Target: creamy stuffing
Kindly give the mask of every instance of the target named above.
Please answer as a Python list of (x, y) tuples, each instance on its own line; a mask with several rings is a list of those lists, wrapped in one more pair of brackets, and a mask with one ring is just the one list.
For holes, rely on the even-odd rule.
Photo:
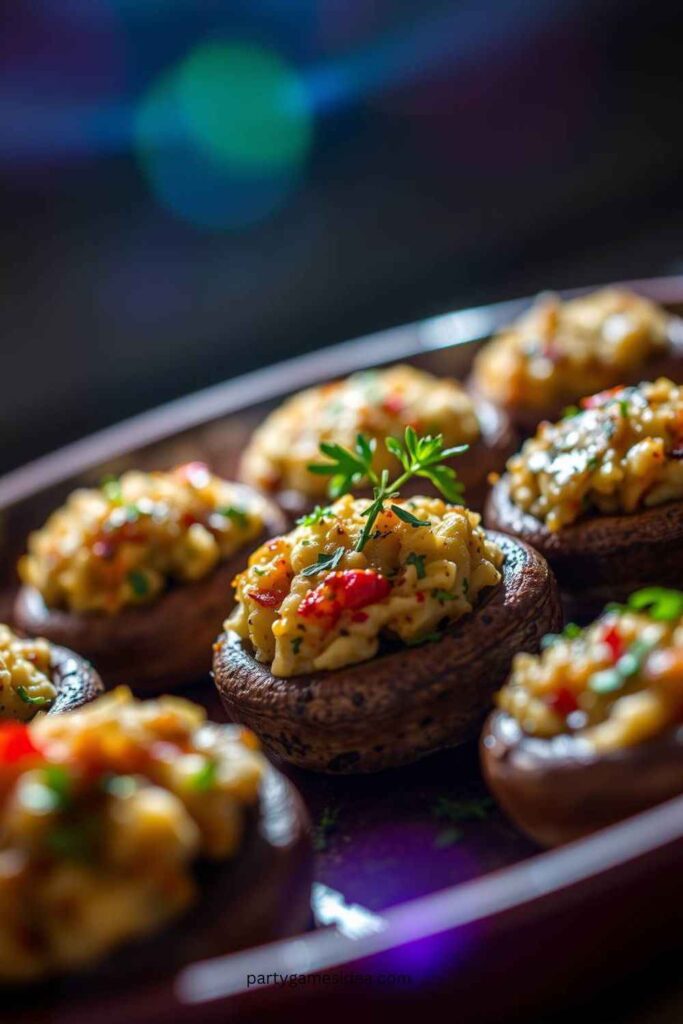
[(47, 710), (55, 700), (57, 692), (52, 680), (50, 644), (44, 639), (27, 639), (18, 637), (6, 624), (0, 624), (0, 719), (11, 719), (26, 721), (33, 717), (38, 710)]
[(556, 295), (542, 295), (532, 308), (513, 325), (505, 329), (482, 350), (475, 363), (475, 378), (480, 391), (501, 404), (541, 409), (563, 406), (589, 392), (606, 388), (646, 366), (649, 360), (665, 352), (669, 344), (668, 318), (666, 312), (649, 300), (623, 289), (609, 288), (564, 302)]
[(549, 530), (556, 531), (578, 519), (583, 514), (597, 511), (604, 514), (630, 513), (683, 497), (683, 389), (665, 377), (653, 382), (603, 392), (581, 401), (582, 409), (570, 414), (557, 423), (542, 422), (536, 433), (508, 463), (510, 495), (516, 505), (545, 523)]
[(383, 634), (409, 645), (430, 639), (445, 623), (455, 621), (475, 608), (481, 591), (499, 583), (503, 553), (483, 532), (478, 514), (435, 498), (418, 497), (393, 503), (419, 524), (404, 520), (386, 507), (381, 511), (363, 551), (353, 550), (366, 522), (363, 513), (369, 502), (346, 495), (327, 509), (319, 509), (288, 534), (269, 541), (252, 555), (247, 569), (235, 579), (237, 605), (226, 626), (250, 642), (259, 661), (267, 663), (275, 676), (292, 676), (313, 670), (334, 669), (375, 657)]
[(108, 480), (98, 489), (80, 489), (72, 493), (64, 506), (53, 513), (42, 528), (29, 536), (27, 554), (19, 561), (19, 573), (23, 582), (38, 589), (48, 606), (82, 612), (117, 613), (122, 607), (152, 602), (173, 582), (186, 583), (201, 579), (262, 532), (265, 512), (264, 500), (242, 485), (227, 482), (210, 473), (205, 465), (195, 461), (166, 472), (129, 471), (117, 479)]
[(569, 625), (563, 635), (546, 638), (546, 648), (538, 655), (520, 653), (515, 656), (509, 680), (497, 696), (497, 705), (516, 719), (526, 734), (546, 738), (567, 734), (578, 736), (593, 750), (608, 752), (650, 740), (669, 728), (683, 723), (683, 597), (682, 593), (673, 615), (667, 621), (658, 621), (645, 612), (627, 608), (607, 611), (585, 630)]
[(0, 981), (24, 981), (85, 967), (124, 943), (155, 931), (190, 907), (199, 896), (192, 869), (199, 857), (219, 861), (235, 857), (241, 848), (248, 808), (257, 803), (265, 762), (251, 733), (236, 726), (218, 726), (207, 722), (202, 708), (172, 696), (145, 702), (135, 701), (126, 688), (118, 688), (82, 709), (59, 716), (42, 716), (27, 726), (9, 722), (0, 726)]
[(335, 442), (351, 449), (359, 433), (378, 441), (372, 465), (378, 474), (385, 468), (393, 472), (397, 466), (396, 460), (385, 448), (384, 437), (402, 436), (406, 426), (411, 426), (420, 434), (443, 435), (444, 447), (473, 443), (479, 436), (479, 426), (472, 399), (455, 380), (439, 378), (407, 365), (398, 365), (387, 369), (359, 372), (346, 379), (306, 390), (294, 396), (273, 412), (255, 432), (243, 458), (242, 471), (244, 479), (266, 491), (293, 490), (315, 498), (325, 497), (327, 484), (326, 478), (309, 472), (308, 465), (320, 461), (320, 443)]

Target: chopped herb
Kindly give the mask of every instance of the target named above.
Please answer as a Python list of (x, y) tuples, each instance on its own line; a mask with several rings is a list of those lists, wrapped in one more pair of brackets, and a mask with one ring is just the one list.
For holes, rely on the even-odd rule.
[(50, 703), (50, 698), (42, 695), (31, 696), (23, 685), (19, 685), (16, 689), (17, 694), (23, 702), (36, 707), (42, 707)]
[(433, 844), (435, 848), (440, 849), (449, 847), (459, 842), (463, 837), (463, 830), (452, 825), (441, 830), (436, 837)]
[(575, 639), (581, 635), (582, 631), (580, 626), (573, 622), (568, 622), (560, 634), (556, 634), (550, 633), (545, 635), (541, 638), (540, 645), (541, 649), (544, 650), (552, 645), (560, 639)]
[(317, 561), (302, 571), (302, 575), (307, 576), (312, 576), (322, 571), (334, 571), (338, 566), (342, 558), (346, 551), (346, 547), (340, 546), (335, 551), (330, 554), (319, 553), (317, 557)]
[(613, 667), (595, 673), (588, 679), (588, 686), (593, 692), (604, 695), (620, 690), (628, 680), (640, 671), (647, 656), (653, 647), (653, 643), (641, 639), (633, 642)]
[(656, 621), (674, 621), (683, 615), (683, 592), (678, 590), (659, 587), (648, 587), (635, 592), (628, 598), (628, 607), (633, 610), (643, 611)]
[(627, 399), (620, 399), (618, 403), (621, 416), (626, 419), (629, 415), (629, 405)]
[(215, 761), (207, 757), (204, 759), (204, 763), (202, 767), (190, 777), (190, 782), (193, 789), (203, 792), (212, 788), (215, 784), (217, 773), (217, 766)]
[(581, 413), (581, 409), (575, 405), (569, 405), (563, 410), (562, 417), (564, 419), (570, 419), (575, 417)]
[(331, 835), (338, 828), (339, 807), (326, 806), (323, 810), (318, 824), (314, 827), (313, 842), (314, 849), (318, 852), (322, 852), (327, 849), (328, 841)]
[(246, 511), (236, 506), (226, 506), (218, 509), (218, 513), (224, 517), (229, 519), (241, 530), (247, 529), (249, 525), (249, 517)]
[(255, 565), (252, 567), (254, 572), (256, 576), (262, 577), (268, 575), (268, 570)]
[(136, 597), (144, 597), (149, 593), (150, 585), (148, 578), (145, 572), (138, 570), (133, 570), (128, 573), (128, 582), (133, 592)]
[(103, 778), (101, 785), (105, 792), (117, 797), (124, 798), (133, 794), (138, 788), (138, 784), (135, 778), (130, 775), (125, 775), (109, 774)]
[(598, 455), (593, 455), (587, 460), (586, 467), (589, 470), (593, 470), (597, 468), (600, 462)]
[(417, 578), (421, 579), (425, 578), (426, 573), (425, 566), (425, 556), (410, 552), (406, 559), (406, 564), (415, 566)]
[(431, 593), (432, 595), (439, 603), (443, 604), (456, 599), (457, 595), (447, 591), (439, 589), (434, 589)]
[(442, 639), (442, 634), (438, 632), (433, 632), (417, 638), (408, 639), (404, 641), (405, 645), (411, 647), (416, 647), (424, 644), (438, 642)]
[(576, 623), (572, 622), (568, 622), (565, 626), (563, 630), (562, 636), (572, 639), (577, 637), (581, 635), (582, 631), (581, 627)]
[(42, 769), (42, 773), (45, 784), (55, 796), (56, 802), (59, 809), (64, 809), (69, 803), (71, 798), (72, 782), (72, 778), (70, 773), (66, 767), (56, 764), (48, 764)]
[(487, 796), (476, 798), (455, 798), (448, 796), (443, 796), (438, 798), (432, 809), (432, 813), (435, 818), (457, 823), (471, 821), (481, 821), (486, 819), (494, 808), (494, 800)]
[(111, 502), (118, 505), (122, 503), (122, 490), (119, 478), (112, 475), (106, 477), (102, 480), (101, 487), (105, 497)]
[(416, 528), (431, 525), (430, 521), (419, 520), (418, 518), (411, 513), (397, 505), (391, 503), (390, 508), (399, 519)]
[(291, 639), (290, 642), (293, 654), (296, 655), (299, 653), (303, 639), (300, 635)]
[(296, 520), (297, 525), (308, 526), (315, 525), (327, 518), (336, 518), (336, 516), (329, 506), (323, 507), (316, 505), (314, 509), (308, 514), (302, 516)]

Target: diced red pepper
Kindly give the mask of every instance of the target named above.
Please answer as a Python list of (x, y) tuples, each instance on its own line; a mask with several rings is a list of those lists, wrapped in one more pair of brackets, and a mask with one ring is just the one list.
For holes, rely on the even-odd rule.
[(606, 627), (601, 638), (602, 643), (606, 644), (609, 648), (611, 652), (613, 661), (617, 662), (624, 652), (625, 646), (622, 638), (615, 625), (611, 625)]
[(264, 608), (274, 608), (279, 607), (285, 596), (283, 592), (273, 589), (252, 589), (247, 591), (247, 596)]
[(12, 765), (29, 756), (40, 753), (39, 749), (34, 744), (27, 726), (21, 723), (13, 722), (7, 722), (0, 725), (0, 765)]
[(565, 718), (578, 709), (578, 705), (575, 694), (566, 687), (561, 687), (553, 694), (546, 699), (546, 702), (553, 711)]
[(602, 407), (623, 389), (623, 385), (619, 385), (612, 388), (607, 389), (590, 396), (581, 399), (580, 404), (583, 409), (592, 409)]
[(345, 570), (331, 573), (316, 587), (307, 594), (299, 606), (298, 613), (303, 617), (325, 618), (336, 621), (344, 610), (356, 610), (381, 601), (389, 595), (392, 586), (385, 577), (373, 570)]
[(388, 395), (384, 398), (381, 404), (383, 409), (388, 413), (396, 415), (400, 413), (404, 407), (404, 402), (402, 397), (397, 393)]

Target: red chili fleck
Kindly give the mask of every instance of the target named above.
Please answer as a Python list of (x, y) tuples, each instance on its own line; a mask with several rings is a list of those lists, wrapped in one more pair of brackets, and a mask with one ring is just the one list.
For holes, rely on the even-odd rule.
[(368, 620), (368, 614), (362, 611), (357, 611), (352, 614), (351, 619), (354, 622), (364, 622)]
[(387, 597), (391, 590), (391, 585), (387, 579), (373, 570), (346, 570), (331, 573), (317, 586), (307, 594), (301, 603), (298, 610), (302, 617), (322, 617), (336, 621), (344, 610), (356, 610), (378, 602)]
[(615, 626), (612, 625), (605, 628), (601, 639), (610, 649), (613, 661), (617, 661), (624, 652), (624, 642), (621, 636)]
[(391, 414), (398, 414), (402, 411), (404, 404), (402, 397), (398, 394), (390, 394), (384, 398), (381, 404), (382, 408), (387, 412)]
[(279, 591), (271, 589), (252, 589), (247, 591), (247, 596), (261, 606), (265, 608), (272, 608), (279, 607), (284, 598), (284, 594)]
[(561, 687), (552, 695), (548, 697), (546, 701), (553, 711), (565, 718), (570, 714), (578, 709), (577, 701), (573, 692), (565, 687)]
[(623, 385), (619, 385), (612, 388), (607, 389), (590, 396), (581, 399), (580, 404), (583, 409), (588, 409), (599, 408), (603, 406), (622, 390)]
[(30, 734), (26, 725), (14, 722), (8, 722), (0, 725), (0, 764), (14, 764), (26, 757), (40, 752), (33, 742)]
[(425, 595), (423, 591), (417, 591), (415, 595), (418, 603), (424, 603), (425, 599)]

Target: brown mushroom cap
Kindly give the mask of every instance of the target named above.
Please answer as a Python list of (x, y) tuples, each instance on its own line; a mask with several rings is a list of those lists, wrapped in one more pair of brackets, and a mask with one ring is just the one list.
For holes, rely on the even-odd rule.
[[(670, 344), (667, 350), (633, 369), (630, 373), (617, 375), (611, 384), (607, 383), (604, 387), (635, 385), (644, 380), (654, 380), (660, 376), (668, 377), (676, 383), (683, 383), (683, 319), (670, 315)], [(573, 402), (579, 401), (585, 394), (566, 395), (562, 401), (556, 403), (532, 405), (517, 403), (499, 403), (505, 410), (513, 426), (525, 436), (533, 434), (541, 421), (546, 420), (554, 421), (561, 417), (564, 409)], [(479, 382), (472, 374), (467, 382), (468, 389), (473, 395), (484, 396)]]
[(551, 846), (576, 839), (680, 794), (683, 790), (683, 728), (671, 728), (655, 739), (608, 753), (591, 752), (584, 741), (566, 734), (547, 739), (526, 735), (517, 721), (506, 712), (494, 711), (485, 724), (480, 745), (481, 762), (486, 781), (498, 802), (518, 827), (542, 845)]
[(561, 615), (555, 581), (544, 559), (528, 545), (499, 534), (492, 537), (505, 553), (501, 584), (485, 593), (474, 611), (446, 629), (439, 642), (412, 648), (397, 646), (369, 661), (335, 670), (285, 678), (274, 677), (268, 667), (256, 661), (247, 644), (232, 631), (220, 637), (214, 656), (214, 677), (228, 716), (249, 726), (275, 755), (302, 767), (330, 773), (370, 772), (410, 762), (444, 747), (456, 745), (475, 735), (496, 691), (506, 677), (514, 652), (538, 650), (541, 636), (560, 627)]
[[(516, 450), (518, 438), (506, 412), (482, 397), (474, 398), (477, 418), (480, 428), (480, 436), (464, 453), (445, 462), (456, 471), (465, 488), (465, 495), (468, 507), (477, 510), (482, 509), (488, 488), (488, 477), (491, 472), (502, 470), (508, 458)], [(274, 492), (272, 496), (292, 522), (321, 502), (320, 496), (316, 499), (300, 491), (288, 489)], [(421, 495), (430, 491), (431, 485), (424, 478), (416, 478), (402, 488), (402, 496)], [(240, 476), (254, 487), (256, 482), (243, 475), (240, 468)], [(358, 491), (359, 496), (372, 496), (371, 491)]]
[(37, 1006), (31, 1022), (48, 1024), (55, 1005), (71, 1000), (76, 1018), (86, 1020), (90, 1000), (100, 1001), (108, 991), (114, 994), (122, 985), (131, 999), (172, 976), (189, 963), (304, 932), (311, 923), (310, 895), (313, 863), (310, 820), (296, 788), (280, 773), (269, 765), (261, 787), (259, 804), (250, 813), (242, 845), (235, 859), (224, 862), (201, 861), (194, 872), (199, 889), (199, 901), (166, 929), (124, 946), (98, 964), (71, 977), (60, 979), (58, 990), (48, 984), (21, 985), (3, 993), (12, 1010), (14, 1003), (23, 1010), (35, 1000)]
[(57, 714), (74, 710), (93, 700), (103, 692), (104, 687), (100, 676), (90, 663), (81, 656), (66, 648), (51, 644), (50, 653), (50, 675), (57, 692), (55, 700), (48, 710), (47, 714)]
[(250, 545), (240, 550), (203, 579), (192, 583), (174, 585), (151, 604), (125, 608), (117, 614), (82, 613), (47, 607), (41, 595), (35, 588), (23, 586), (17, 595), (13, 618), (18, 628), (30, 635), (44, 636), (51, 642), (78, 650), (96, 665), (107, 686), (125, 683), (143, 695), (192, 681), (209, 671), (213, 641), (233, 603), (232, 578), (245, 568), (251, 550), (270, 537), (285, 530), (286, 523), (280, 509), (270, 504), (264, 533)]
[(506, 473), (494, 486), (486, 503), (484, 521), (487, 528), (499, 530), (526, 541), (538, 550), (550, 564), (561, 588), (582, 605), (584, 615), (600, 610), (607, 601), (623, 601), (635, 590), (650, 585), (678, 587), (683, 577), (683, 501), (674, 501), (636, 513), (617, 515), (594, 515), (564, 527), (553, 533), (537, 518), (519, 508), (511, 499), (509, 478)]

